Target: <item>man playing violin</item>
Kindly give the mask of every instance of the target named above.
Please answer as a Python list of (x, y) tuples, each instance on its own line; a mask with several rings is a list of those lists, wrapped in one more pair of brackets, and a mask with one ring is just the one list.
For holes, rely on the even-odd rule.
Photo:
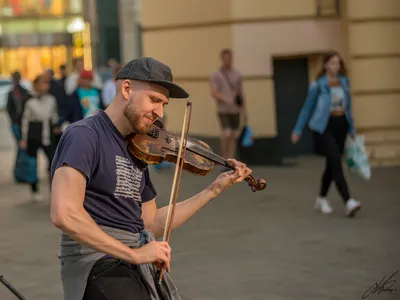
[[(155, 200), (157, 192), (151, 181), (147, 164), (133, 156), (128, 147), (127, 135), (133, 134), (146, 134), (154, 121), (163, 117), (164, 106), (168, 104), (170, 98), (189, 98), (188, 92), (172, 82), (171, 68), (152, 58), (140, 58), (129, 62), (120, 70), (116, 77), (116, 96), (108, 108), (93, 116), (70, 125), (63, 134), (53, 159), (52, 168), (51, 218), (53, 225), (62, 230), (60, 254), (64, 299), (69, 300), (109, 299), (113, 300), (134, 299), (181, 299), (168, 273), (171, 256), (171, 249), (168, 243), (155, 240), (163, 234), (168, 207), (158, 208)], [(179, 227), (202, 207), (232, 185), (243, 181), (252, 171), (243, 163), (230, 159), (234, 170), (220, 174), (211, 184), (198, 194), (176, 205), (173, 222), (173, 229)], [(168, 272), (163, 274), (162, 284), (158, 284), (157, 274), (160, 264), (164, 264)]]

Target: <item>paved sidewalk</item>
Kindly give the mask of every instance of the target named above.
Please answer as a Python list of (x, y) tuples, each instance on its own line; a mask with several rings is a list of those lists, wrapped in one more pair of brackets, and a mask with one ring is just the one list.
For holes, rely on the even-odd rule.
[[(266, 179), (269, 185), (264, 192), (252, 193), (246, 184), (237, 185), (207, 205), (196, 215), (172, 234), (172, 266), (171, 273), (184, 300), (320, 300), (359, 300), (373, 283), (391, 275), (400, 268), (400, 245), (398, 237), (400, 221), (400, 168), (374, 169), (372, 181), (367, 183), (355, 176), (348, 175), (353, 196), (363, 201), (364, 208), (354, 220), (345, 218), (342, 204), (333, 185), (330, 196), (335, 212), (330, 216), (321, 216), (313, 210), (315, 194), (324, 162), (318, 158), (301, 158), (297, 166), (279, 168), (253, 167), (254, 176)], [(4, 123), (0, 118), (0, 273), (29, 300), (56, 300), (62, 298), (57, 255), (60, 232), (50, 224), (48, 200), (42, 204), (34, 204), (29, 202), (29, 190), (27, 186), (13, 184), (10, 175), (13, 162), (12, 140), (4, 130)], [(181, 183), (180, 201), (200, 191), (210, 183), (218, 173), (214, 172), (207, 177), (199, 177), (184, 173)], [(157, 188), (159, 205), (164, 205), (168, 202), (174, 172), (152, 173), (153, 180)], [(399, 291), (391, 296), (389, 292), (371, 295), (365, 299), (372, 300), (400, 299), (400, 279), (400, 274), (396, 274), (394, 287)], [(17, 299), (0, 283), (0, 300)], [(48, 197), (47, 186), (42, 187), (43, 194)], [(42, 159), (42, 175), (46, 167)]]

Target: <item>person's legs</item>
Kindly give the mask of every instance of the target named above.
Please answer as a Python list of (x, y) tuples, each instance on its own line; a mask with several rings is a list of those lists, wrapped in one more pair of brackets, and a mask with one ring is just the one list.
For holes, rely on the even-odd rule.
[(315, 208), (325, 214), (329, 214), (333, 211), (326, 197), (328, 193), (333, 177), (332, 172), (332, 164), (330, 152), (331, 147), (335, 144), (334, 138), (330, 130), (329, 124), (326, 130), (323, 134), (317, 134), (318, 142), (321, 146), (323, 152), (326, 158), (325, 168), (321, 178), (320, 185), (319, 195), (316, 200)]
[(236, 157), (237, 145), (237, 141), (238, 131), (240, 123), (240, 115), (238, 114), (233, 114), (228, 116), (228, 120), (230, 131), (230, 132), (227, 138), (227, 147), (226, 158), (234, 158)]
[(327, 195), (329, 191), (330, 186), (332, 181), (332, 170), (330, 162), (328, 159), (326, 159), (325, 168), (321, 179), (320, 192), (319, 196), (325, 198)]
[(348, 185), (343, 172), (342, 163), (341, 159), (344, 152), (345, 143), (348, 135), (348, 124), (346, 119), (343, 115), (343, 117), (336, 118), (335, 123), (335, 139), (338, 147), (340, 166), (338, 162), (336, 167), (334, 175), (336, 179), (335, 183), (338, 190), (341, 195), (343, 200), (345, 204), (345, 212), (349, 217), (353, 217), (357, 211), (361, 208), (361, 202), (357, 201), (350, 196)]
[(140, 274), (138, 267), (134, 265), (128, 265), (117, 259), (104, 259), (97, 262), (90, 273), (83, 300), (150, 300), (150, 296), (145, 283)]
[(332, 176), (338, 191), (340, 194), (344, 203), (348, 201), (350, 197), (346, 180), (345, 180), (343, 172), (342, 163), (341, 157), (338, 145), (334, 143), (329, 154), (330, 156), (330, 162), (332, 170)]
[(329, 124), (329, 132), (324, 134), (324, 149), (326, 154), (327, 160), (327, 166), (329, 166), (331, 170), (332, 176), (332, 180), (334, 181), (338, 191), (340, 194), (344, 203), (348, 201), (350, 197), (349, 195), (347, 183), (344, 176), (343, 172), (342, 163), (342, 155), (347, 134), (347, 123), (344, 117), (331, 117)]
[(12, 124), (11, 129), (16, 142), (18, 144), (21, 138), (21, 128), (19, 124)]
[(54, 153), (57, 148), (59, 142), (61, 138), (62, 134), (53, 134), (52, 136), (52, 140), (51, 145), (52, 143), (53, 153)]
[[(36, 160), (37, 162), (37, 153), (40, 146), (40, 141), (34, 140), (28, 140), (27, 143), (27, 153), (30, 157), (32, 160)], [(31, 187), (32, 197), (34, 201), (40, 201), (41, 199), (39, 192), (39, 180), (37, 179), (36, 181), (31, 183)], [(36, 164), (30, 164), (30, 167), (35, 168), (36, 168)], [(36, 170), (31, 170), (32, 173), (38, 171)]]
[(47, 158), (48, 162), (48, 169), (47, 167), (48, 173), (49, 187), (51, 191), (51, 165), (53, 157), (54, 151), (54, 149), (52, 145), (48, 145), (50, 146), (42, 146), (42, 148)]
[(220, 113), (219, 116), (218, 114), (221, 128), (220, 147), (221, 156), (225, 158), (227, 158), (228, 153), (227, 152), (229, 140), (230, 134), (231, 136), (231, 131), (229, 127), (229, 115)]

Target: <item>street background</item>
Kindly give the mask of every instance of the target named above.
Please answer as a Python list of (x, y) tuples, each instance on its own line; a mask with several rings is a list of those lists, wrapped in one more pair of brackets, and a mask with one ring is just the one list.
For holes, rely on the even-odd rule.
[[(253, 167), (253, 176), (263, 178), (269, 183), (265, 191), (253, 193), (245, 183), (234, 187), (207, 205), (196, 215), (171, 235), (172, 257), (171, 274), (184, 300), (262, 300), (266, 299), (283, 300), (323, 299), (328, 300), (359, 300), (370, 286), (400, 269), (399, 217), (400, 213), (399, 191), (400, 167), (372, 169), (372, 178), (369, 183), (353, 175), (348, 175), (350, 186), (355, 196), (363, 202), (363, 208), (354, 220), (345, 217), (342, 204), (333, 186), (330, 198), (335, 212), (330, 216), (324, 216), (315, 212), (313, 208), (317, 185), (324, 162), (320, 157), (302, 157), (295, 161), (296, 165), (285, 167)], [(31, 202), (28, 186), (14, 184), (11, 175), (14, 158), (14, 147), (5, 113), (0, 112), (0, 271), (11, 284), (29, 300), (53, 300), (62, 299), (58, 259), (59, 231), (50, 223), (47, 184), (41, 189), (46, 201), (40, 204)], [(179, 201), (201, 191), (218, 175), (217, 170), (204, 178), (185, 173), (182, 178)], [(174, 173), (167, 171), (159, 173), (152, 171), (152, 177), (158, 192), (158, 205), (167, 205)], [(374, 300), (399, 299), (400, 293), (384, 293), (371, 295), (367, 299)], [(11, 300), (16, 299), (4, 285), (0, 284), (0, 300)], [(45, 161), (42, 154), (39, 160), (42, 178), (45, 178)], [(394, 288), (400, 289), (400, 275), (396, 274)]]

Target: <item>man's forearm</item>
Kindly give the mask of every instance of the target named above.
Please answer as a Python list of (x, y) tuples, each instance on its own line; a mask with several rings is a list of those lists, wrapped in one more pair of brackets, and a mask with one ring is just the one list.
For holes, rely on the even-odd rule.
[[(184, 223), (191, 217), (201, 208), (211, 200), (217, 195), (208, 188), (186, 200), (176, 204), (172, 226), (172, 230), (180, 226)], [(156, 232), (153, 232), (156, 237), (161, 237), (163, 233), (168, 212), (168, 205), (157, 210), (156, 214), (153, 228), (152, 229)]]
[(228, 103), (228, 102), (221, 93), (215, 92), (213, 93), (212, 94), (213, 97), (216, 101), (224, 103)]
[(55, 225), (62, 230), (73, 239), (81, 244), (98, 251), (119, 258), (128, 262), (134, 263), (135, 258), (132, 249), (127, 246), (106, 233), (98, 226), (83, 208), (80, 212), (69, 213), (67, 218), (58, 224)]

